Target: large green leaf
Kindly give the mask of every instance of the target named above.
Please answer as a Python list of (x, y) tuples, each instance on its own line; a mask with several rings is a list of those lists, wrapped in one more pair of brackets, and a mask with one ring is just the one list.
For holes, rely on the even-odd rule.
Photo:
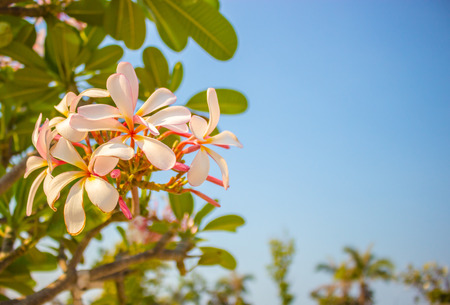
[(211, 247), (200, 247), (200, 249), (203, 253), (203, 254), (198, 262), (198, 265), (220, 265), (225, 268), (232, 270), (236, 268), (237, 263), (233, 256), (228, 252), (222, 249)]
[(212, 210), (216, 207), (211, 204), (207, 203), (208, 204), (205, 204), (201, 210), (197, 213), (196, 214), (194, 218), (194, 222), (197, 226), (198, 225), (202, 222), (203, 218), (207, 216)]
[[(230, 89), (216, 89), (217, 94), (221, 113), (224, 114), (238, 114), (243, 112), (248, 108), (248, 103), (246, 97), (241, 93), (237, 91)], [(206, 95), (206, 91), (202, 91), (193, 96), (186, 104), (186, 106), (194, 110), (208, 112), (208, 108)]]
[(54, 79), (44, 70), (31, 67), (25, 67), (24, 69), (20, 69), (15, 72), (14, 77), (14, 82), (21, 85), (25, 87), (47, 87), (48, 85)]
[[(25, 19), (13, 16), (1, 15), (0, 18), (0, 22), (4, 22), (9, 24), (11, 32), (14, 41), (23, 43), (31, 48), (35, 42), (36, 38), (36, 33), (34, 25), (25, 20)], [(9, 37), (2, 37), (0, 40), (4, 46), (8, 45), (6, 43)]]
[(2, 48), (6, 46), (12, 41), (13, 37), (10, 24), (2, 21), (0, 21), (0, 48)]
[(188, 39), (188, 35), (186, 29), (180, 22), (177, 15), (165, 1), (159, 0), (144, 0), (149, 9), (152, 16), (152, 20), (156, 25), (158, 31), (163, 41), (173, 50), (178, 52), (182, 50), (186, 47)]
[(93, 25), (102, 26), (103, 24), (104, 13), (105, 9), (103, 5), (102, 1), (96, 0), (83, 0), (79, 1), (74, 1), (68, 5), (65, 11), (68, 15), (86, 23)]
[(106, 87), (106, 82), (108, 78), (112, 73), (110, 72), (102, 72), (102, 73), (95, 75), (86, 81), (92, 86), (101, 88)]
[(192, 195), (189, 193), (179, 194), (181, 195), (169, 193), (169, 199), (172, 210), (174, 214), (178, 220), (182, 220), (185, 214), (186, 213), (190, 215), (191, 215), (193, 211), (194, 203)]
[(168, 88), (170, 90), (173, 92), (175, 92), (177, 90), (181, 83), (183, 78), (183, 67), (181, 62), (177, 62), (174, 67), (170, 78), (170, 82)]
[(36, 247), (31, 248), (27, 254), (18, 259), (19, 262), (23, 262), (32, 271), (48, 271), (55, 270), (58, 265), (58, 261), (54, 254), (39, 251)]
[(15, 41), (23, 43), (31, 48), (35, 44), (37, 35), (36, 32), (34, 25), (31, 24), (27, 22), (27, 23), (22, 26), (17, 34), (14, 39)]
[(145, 70), (147, 71), (149, 78), (144, 86), (151, 86), (147, 88), (152, 92), (157, 88), (163, 87), (167, 87), (169, 79), (169, 67), (166, 59), (160, 50), (154, 47), (149, 47), (144, 50), (143, 55), (143, 61), (145, 66)]
[(203, 231), (219, 230), (235, 232), (237, 228), (245, 224), (245, 220), (241, 217), (236, 215), (226, 215), (221, 217), (220, 217), (213, 220), (206, 225), (203, 229)]
[(41, 97), (50, 92), (54, 90), (45, 86), (29, 87), (23, 87), (13, 83), (8, 83), (1, 87), (0, 88), (0, 95), (3, 101), (16, 104), (21, 104), (18, 102), (30, 102), (34, 101), (35, 102), (42, 98)]
[(0, 49), (0, 54), (8, 56), (27, 66), (34, 67), (45, 68), (46, 64), (44, 60), (34, 51), (26, 45), (19, 42), (13, 41), (5, 47)]
[(85, 70), (98, 70), (105, 69), (114, 65), (114, 67), (123, 55), (123, 50), (120, 46), (116, 45), (110, 45), (101, 49), (97, 49), (92, 55), (91, 57), (86, 63)]
[(104, 27), (107, 33), (117, 40), (123, 40), (126, 45), (129, 49), (139, 49), (142, 45), (145, 39), (146, 30), (145, 23), (145, 17), (140, 6), (130, 0), (112, 0), (105, 13), (104, 23)]
[[(191, 4), (187, 4), (176, 0), (164, 0), (173, 11), (175, 17), (179, 19), (179, 23), (184, 27), (189, 35), (205, 50), (211, 55), (217, 59), (222, 60), (227, 60), (232, 58), (237, 48), (237, 36), (232, 26), (223, 15), (218, 12), (216, 8), (203, 1), (196, 1)], [(160, 1), (158, 0), (148, 0), (151, 1)]]
[(80, 33), (81, 38), (85, 47), (91, 50), (96, 50), (100, 44), (104, 39), (106, 35), (106, 34), (105, 30), (101, 27), (93, 26), (88, 26), (82, 31)]
[(46, 45), (46, 59), (53, 63), (57, 70), (56, 71), (62, 78), (64, 80), (68, 81), (72, 77), (72, 73), (80, 50), (81, 43), (81, 39), (77, 31), (73, 28), (64, 23), (58, 22), (49, 22), (50, 27), (47, 34)]

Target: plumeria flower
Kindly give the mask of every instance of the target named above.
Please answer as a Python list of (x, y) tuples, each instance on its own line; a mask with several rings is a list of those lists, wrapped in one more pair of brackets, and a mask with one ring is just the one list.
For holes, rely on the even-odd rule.
[[(123, 143), (130, 139), (138, 145), (151, 163), (159, 169), (166, 170), (172, 168), (176, 160), (175, 154), (170, 148), (156, 139), (137, 134), (147, 129), (154, 135), (158, 135), (159, 131), (156, 127), (161, 126), (179, 132), (187, 132), (186, 124), (190, 119), (191, 114), (187, 108), (180, 106), (174, 106), (159, 110), (164, 107), (173, 104), (176, 100), (175, 95), (167, 89), (161, 88), (155, 91), (135, 113), (138, 97), (139, 86), (137, 77), (131, 63), (123, 62), (117, 66), (117, 73), (110, 76), (107, 81), (107, 88), (114, 102), (117, 107), (104, 104), (89, 105), (78, 108), (78, 114), (72, 117), (70, 123), (73, 128), (81, 132), (106, 130), (123, 132), (123, 134), (112, 140)], [(116, 119), (123, 119), (125, 123), (121, 123)], [(157, 112), (150, 116), (144, 117), (152, 112)], [(140, 125), (135, 129), (135, 123)]]
[(70, 118), (75, 114), (76, 109), (79, 102), (83, 96), (95, 98), (109, 97), (108, 91), (103, 89), (92, 88), (84, 91), (78, 95), (72, 92), (68, 92), (61, 101), (55, 108), (60, 113), (66, 117), (57, 117), (53, 118), (50, 122), (50, 127), (55, 127), (59, 134), (63, 137), (72, 142), (79, 142), (83, 140), (86, 136), (88, 132), (81, 132), (74, 129), (69, 125)]
[(44, 182), (43, 187), (46, 194), (48, 193), (50, 183), (52, 178), (51, 173), (53, 167), (57, 165), (58, 161), (52, 158), (50, 154), (50, 144), (53, 138), (48, 119), (44, 123), (40, 129), (40, 125), (42, 118), (42, 114), (40, 114), (32, 134), (32, 142), (40, 156), (32, 156), (28, 158), (24, 178), (26, 178), (34, 171), (41, 168), (45, 168), (36, 178), (32, 184), (30, 190), (27, 202), (26, 212), (27, 216), (31, 215), (33, 202), (36, 192), (43, 180)]
[(208, 144), (219, 145), (230, 145), (242, 148), (242, 144), (238, 141), (237, 137), (230, 131), (224, 131), (212, 137), (209, 136), (217, 126), (220, 115), (220, 110), (216, 91), (212, 88), (207, 89), (207, 100), (210, 118), (208, 122), (201, 117), (194, 115), (191, 119), (189, 124), (193, 135), (199, 145), (199, 150), (191, 165), (187, 175), (189, 184), (193, 186), (199, 186), (205, 181), (208, 176), (210, 164), (208, 155), (212, 157), (214, 161), (218, 164), (222, 174), (222, 179), (224, 188), (227, 189), (229, 185), (229, 174), (227, 164), (223, 157), (204, 145)]
[(61, 138), (52, 150), (52, 155), (56, 158), (78, 167), (81, 170), (64, 172), (54, 177), (51, 183), (47, 196), (48, 203), (53, 208), (61, 190), (70, 183), (75, 180), (79, 179), (71, 188), (66, 200), (64, 210), (64, 218), (68, 232), (72, 235), (77, 235), (83, 230), (86, 219), (83, 206), (83, 194), (85, 189), (91, 202), (105, 213), (110, 212), (116, 207), (119, 197), (119, 193), (107, 180), (102, 178), (113, 170), (116, 166), (120, 159), (124, 160), (128, 160), (132, 158), (134, 154), (134, 150), (130, 147), (126, 145), (118, 143), (107, 143), (99, 146), (92, 154), (88, 164), (85, 163), (72, 144), (64, 138)]

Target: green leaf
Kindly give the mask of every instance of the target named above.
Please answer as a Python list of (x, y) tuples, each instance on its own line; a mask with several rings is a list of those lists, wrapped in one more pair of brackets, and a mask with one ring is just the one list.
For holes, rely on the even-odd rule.
[(145, 0), (146, 5), (149, 7), (152, 18), (156, 26), (161, 38), (165, 43), (168, 46), (173, 50), (178, 52), (182, 50), (186, 47), (188, 39), (188, 35), (186, 30), (180, 22), (177, 16), (170, 6), (167, 5), (165, 1), (157, 0)]
[[(226, 18), (222, 15), (211, 5), (202, 1), (197, 1), (193, 4), (189, 5), (183, 5), (183, 3), (175, 0), (166, 0), (165, 2), (173, 11), (175, 17), (179, 19), (179, 23), (184, 27), (189, 35), (206, 51), (215, 58), (221, 60), (227, 60), (232, 58), (237, 48), (237, 37), (233, 28)], [(159, 1), (157, 0), (148, 0), (151, 1)]]
[(13, 39), (13, 35), (12, 33), (10, 24), (5, 22), (0, 21), (0, 48), (2, 48), (8, 45)]
[(198, 265), (220, 265), (225, 268), (231, 270), (235, 269), (237, 264), (233, 256), (228, 252), (222, 249), (210, 247), (200, 247), (200, 249), (203, 253), (203, 254), (198, 262)]
[[(224, 114), (237, 114), (242, 113), (248, 108), (248, 103), (246, 97), (241, 93), (237, 91), (230, 89), (216, 89), (221, 113)], [(208, 108), (206, 96), (206, 91), (202, 91), (193, 96), (186, 104), (186, 106), (194, 110), (208, 112)]]
[(106, 14), (104, 20), (104, 27), (107, 33), (117, 40), (123, 40), (126, 45), (129, 49), (139, 49), (142, 45), (145, 39), (146, 30), (144, 13), (142, 11), (142, 7), (130, 0), (111, 0), (110, 4), (106, 10)]
[(14, 39), (15, 41), (23, 43), (31, 48), (32, 48), (36, 41), (36, 37), (37, 37), (36, 31), (34, 25), (31, 24), (27, 22), (25, 25), (20, 28), (20, 31), (16, 34)]
[(194, 203), (192, 195), (190, 193), (176, 194), (169, 193), (169, 199), (172, 210), (174, 214), (178, 220), (182, 220), (183, 217), (186, 212), (190, 215), (191, 215), (193, 211)]
[(19, 104), (19, 102), (28, 102), (35, 101), (48, 94), (54, 90), (48, 87), (43, 86), (39, 87), (23, 87), (13, 83), (8, 83), (0, 87), (0, 95), (3, 101), (10, 102), (10, 103)]
[(28, 251), (26, 255), (18, 259), (19, 262), (23, 262), (31, 271), (49, 271), (57, 269), (58, 263), (56, 256), (53, 254), (48, 253), (39, 251), (35, 246)]
[(221, 9), (220, 8), (220, 4), (218, 0), (202, 0), (206, 3), (210, 5), (216, 9), (217, 10)]
[(147, 72), (149, 76), (148, 85), (151, 86), (147, 88), (152, 91), (160, 87), (166, 87), (169, 80), (169, 67), (166, 59), (160, 50), (154, 47), (149, 47), (144, 50), (143, 55), (143, 61)]
[(44, 70), (31, 67), (25, 67), (24, 69), (20, 69), (15, 72), (14, 77), (14, 82), (21, 85), (25, 87), (48, 87), (48, 84), (54, 79)]
[(245, 224), (245, 220), (241, 217), (236, 215), (226, 215), (221, 217), (220, 217), (213, 220), (206, 225), (203, 229), (203, 231), (220, 230), (227, 231), (236, 232), (237, 227), (239, 227)]
[(91, 50), (96, 50), (100, 44), (104, 39), (106, 37), (106, 33), (104, 29), (101, 27), (91, 26), (87, 26), (84, 30), (80, 32), (80, 36), (83, 42), (85, 47)]
[(108, 78), (112, 73), (108, 72), (102, 72), (102, 73), (95, 75), (86, 81), (91, 85), (94, 87), (98, 87), (103, 88), (101, 87), (106, 87), (106, 82)]
[(150, 229), (150, 231), (161, 234), (164, 234), (168, 232), (169, 230), (169, 224), (166, 222), (161, 222), (157, 221), (159, 222), (153, 222), (149, 229)]
[(120, 59), (123, 55), (123, 51), (121, 47), (117, 45), (110, 45), (101, 49), (97, 49), (92, 55), (90, 59), (87, 62), (85, 68), (87, 70), (96, 70), (105, 69), (116, 64)]
[(46, 46), (46, 59), (54, 64), (57, 73), (61, 76), (63, 80), (69, 81), (72, 76), (72, 74), (80, 49), (81, 43), (81, 39), (76, 30), (64, 23), (58, 22), (51, 27), (47, 33)]
[(194, 223), (197, 225), (201, 225), (200, 224), (205, 216), (206, 216), (211, 212), (214, 210), (215, 206), (212, 205), (208, 203), (203, 206), (203, 208), (195, 215), (194, 219)]
[(172, 72), (168, 89), (174, 92), (177, 90), (181, 83), (183, 78), (183, 67), (181, 63), (182, 62), (177, 62), (174, 67)]
[(74, 1), (70, 4), (69, 4), (65, 10), (65, 13), (74, 18), (92, 25), (103, 26), (103, 21), (105, 8), (103, 5), (102, 1), (96, 0), (83, 0), (79, 1)]
[(118, 226), (116, 228), (119, 233), (121, 236), (125, 245), (128, 247), (129, 247), (129, 245), (125, 230), (122, 227)]
[(29, 47), (22, 43), (14, 41), (12, 41), (9, 45), (5, 47), (0, 49), (0, 54), (8, 56), (27, 66), (33, 67), (46, 68), (46, 64), (44, 60), (34, 51)]

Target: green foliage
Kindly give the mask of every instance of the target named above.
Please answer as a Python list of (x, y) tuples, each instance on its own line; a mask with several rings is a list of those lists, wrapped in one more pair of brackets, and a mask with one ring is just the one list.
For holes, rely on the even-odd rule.
[(142, 45), (145, 39), (146, 30), (145, 21), (145, 17), (140, 6), (130, 0), (112, 0), (105, 12), (104, 27), (107, 33), (117, 40), (122, 40), (129, 49), (139, 49)]
[(285, 242), (277, 239), (273, 239), (269, 242), (272, 258), (272, 263), (267, 266), (270, 275), (275, 282), (278, 286), (280, 300), (282, 305), (288, 305), (293, 301), (294, 297), (289, 291), (289, 283), (286, 278), (295, 253), (294, 239)]
[[(142, 49), (143, 67), (136, 69), (141, 88), (139, 99), (144, 100), (157, 88), (164, 87), (176, 92), (185, 76), (182, 62), (169, 63), (160, 49), (143, 44), (146, 37), (146, 18), (155, 23), (162, 40), (173, 50), (180, 51), (185, 48), (189, 37), (193, 38), (203, 49), (216, 59), (227, 60), (233, 56), (237, 47), (237, 36), (232, 26), (219, 11), (220, 4), (217, 0), (180, 1), (176, 0), (82, 0), (69, 1), (52, 0), (50, 4), (39, 4), (34, 1), (14, 1), (11, 6), (30, 9), (44, 9), (38, 26), (36, 18), (23, 18), (5, 15), (0, 16), (0, 61), (6, 56), (17, 62), (0, 69), (0, 177), (10, 171), (18, 160), (32, 151), (31, 136), (37, 116), (42, 113), (44, 118), (55, 115), (54, 106), (68, 90), (78, 93), (90, 86), (104, 88), (108, 76), (115, 71), (117, 63), (128, 49)], [(32, 276), (35, 271), (50, 271), (67, 264), (89, 236), (89, 232), (109, 219), (110, 215), (99, 212), (93, 205), (85, 204), (85, 212), (88, 220), (83, 233), (75, 237), (68, 236), (64, 222), (64, 206), (60, 199), (56, 204), (56, 213), (49, 208), (41, 186), (36, 193), (31, 217), (24, 216), (31, 185), (38, 173), (34, 173), (27, 179), (19, 178), (11, 188), (0, 194), (0, 225), (1, 241), (0, 264), (16, 250), (20, 250), (0, 272), (0, 290), (11, 289), (22, 295), (33, 294), (36, 284)], [(137, 245), (131, 241), (126, 230), (119, 226), (117, 230), (123, 241), (113, 254), (105, 254), (101, 263), (111, 262), (125, 255), (132, 255), (152, 250), (158, 238), (165, 234), (176, 234), (165, 249), (173, 250), (186, 243), (204, 253), (198, 260), (198, 265), (218, 265), (228, 269), (236, 268), (236, 259), (225, 250), (209, 247), (198, 247), (204, 240), (198, 236), (203, 221), (215, 207), (208, 204), (195, 214), (194, 201), (191, 194), (176, 195), (170, 194), (170, 203), (176, 220), (159, 219), (146, 210), (150, 196), (150, 191), (142, 193), (140, 201), (142, 213), (150, 222), (147, 227), (153, 239), (145, 245)], [(154, 304), (156, 300), (149, 286), (160, 289), (161, 281), (159, 270), (166, 268), (158, 261), (151, 261), (139, 266), (134, 266), (126, 270), (123, 281), (128, 301), (134, 304)], [(243, 95), (233, 90), (221, 89), (218, 93), (224, 107), (222, 113), (234, 114), (243, 112), (247, 107), (247, 100)], [(245, 222), (240, 216), (226, 215), (211, 221), (200, 232), (217, 230), (234, 231)], [(109, 279), (104, 285), (104, 295), (93, 304), (121, 304), (117, 283)], [(103, 44), (107, 35), (117, 40), (117, 44)], [(191, 300), (196, 300), (194, 287), (185, 297)], [(171, 136), (165, 139), (165, 143), (179, 141), (179, 136)], [(46, 30), (44, 40), (37, 39), (37, 31)], [(201, 111), (203, 106), (197, 106), (194, 99), (192, 108)], [(60, 197), (66, 199), (67, 189), (61, 192)], [(103, 233), (97, 233), (94, 238), (101, 239)], [(150, 277), (146, 271), (154, 272), (155, 277)], [(91, 98), (80, 103), (93, 103)], [(68, 15), (75, 20), (66, 20)], [(81, 254), (80, 262), (85, 262)], [(184, 262), (177, 262), (181, 267)]]
[[(248, 108), (248, 103), (246, 97), (241, 93), (237, 91), (230, 89), (215, 89), (219, 100), (220, 110), (222, 114), (238, 114), (243, 112)], [(193, 96), (189, 100), (186, 104), (186, 106), (194, 110), (208, 112), (208, 108), (206, 96), (206, 90), (201, 92), (200, 92)]]
[[(320, 287), (311, 293), (311, 294), (320, 304), (333, 301), (337, 304), (352, 304), (367, 305), (373, 303), (373, 292), (369, 285), (369, 281), (378, 280), (391, 281), (394, 277), (394, 266), (390, 260), (385, 258), (377, 259), (373, 254), (370, 246), (363, 254), (351, 247), (344, 247), (344, 251), (350, 258), (346, 261), (337, 265), (333, 262), (329, 264), (320, 264), (316, 267), (318, 271), (325, 271), (332, 274), (335, 282), (333, 284)], [(349, 295), (353, 286), (357, 286), (360, 294), (356, 297)]]
[(203, 231), (214, 230), (221, 230), (235, 232), (238, 227), (243, 225), (245, 222), (243, 218), (239, 216), (235, 215), (226, 215), (215, 219), (208, 223), (203, 229)]
[(175, 216), (178, 220), (182, 220), (185, 214), (189, 215), (190, 216), (192, 214), (194, 206), (193, 196), (189, 193), (179, 194), (181, 195), (169, 193), (169, 198), (171, 207), (173, 212)]
[(431, 304), (442, 304), (450, 302), (450, 277), (447, 266), (440, 266), (434, 262), (430, 262), (423, 265), (422, 269), (416, 269), (413, 265), (409, 265), (407, 271), (401, 273), (399, 278), (405, 285), (414, 287), (424, 299), (425, 299)]
[(198, 262), (198, 265), (219, 265), (227, 269), (234, 270), (237, 265), (236, 261), (232, 255), (228, 252), (222, 249), (211, 247), (200, 247), (200, 249), (203, 253)]

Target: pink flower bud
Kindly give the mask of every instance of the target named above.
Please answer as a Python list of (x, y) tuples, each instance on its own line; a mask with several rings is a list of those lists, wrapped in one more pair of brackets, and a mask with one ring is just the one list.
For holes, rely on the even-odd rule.
[(120, 195), (119, 200), (119, 205), (123, 214), (124, 214), (127, 219), (132, 219), (132, 215), (127, 205), (124, 201)]
[(116, 169), (112, 170), (110, 174), (111, 178), (115, 179), (120, 177), (121, 173), (119, 169)]
[(190, 167), (182, 163), (176, 162), (172, 169), (175, 170), (185, 172), (189, 170), (190, 168)]

